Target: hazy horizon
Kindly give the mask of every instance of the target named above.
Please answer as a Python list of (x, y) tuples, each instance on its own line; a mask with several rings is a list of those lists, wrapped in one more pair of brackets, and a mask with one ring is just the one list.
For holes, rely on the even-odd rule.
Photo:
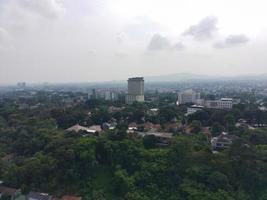
[(141, 0), (132, 1), (126, 0), (100, 0), (96, 1), (84, 0), (0, 0), (0, 85), (13, 84), (21, 81), (33, 83), (50, 82), (54, 83), (71, 82), (96, 82), (124, 80), (133, 76), (153, 76), (186, 73), (190, 73), (198, 75), (221, 76), (258, 75), (267, 73), (267, 25), (263, 22), (267, 17), (266, 9), (267, 3), (262, 0), (235, 1), (225, 0), (214, 1), (210, 0), (197, 1), (189, 0), (169, 0), (163, 1)]

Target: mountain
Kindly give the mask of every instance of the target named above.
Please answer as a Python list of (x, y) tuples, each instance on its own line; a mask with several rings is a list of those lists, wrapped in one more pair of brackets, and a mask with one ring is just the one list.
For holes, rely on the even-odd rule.
[(145, 77), (145, 80), (149, 82), (171, 82), (190, 81), (210, 81), (217, 80), (215, 81), (222, 80), (267, 80), (267, 74), (246, 75), (232, 76), (218, 76), (202, 75), (187, 73), (175, 73), (177, 74), (172, 74), (157, 76), (149, 76)]
[(151, 82), (172, 82), (181, 81), (198, 80), (211, 80), (219, 78), (217, 77), (210, 76), (206, 75), (200, 75), (188, 73), (178, 73), (176, 74), (172, 74), (157, 76), (149, 76), (145, 77), (145, 80)]

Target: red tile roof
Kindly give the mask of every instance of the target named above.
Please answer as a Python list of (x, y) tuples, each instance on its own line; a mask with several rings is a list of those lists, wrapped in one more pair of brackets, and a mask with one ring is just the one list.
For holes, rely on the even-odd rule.
[(62, 197), (61, 200), (80, 200), (83, 198), (75, 196), (70, 196), (66, 195)]

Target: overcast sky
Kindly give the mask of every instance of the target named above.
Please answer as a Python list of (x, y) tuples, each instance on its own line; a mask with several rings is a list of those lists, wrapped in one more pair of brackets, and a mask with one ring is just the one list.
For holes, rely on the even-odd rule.
[(19, 81), (34, 82), (77, 82), (88, 81), (121, 80), (131, 76), (142, 76), (181, 73), (190, 73), (212, 75), (230, 75), (267, 73), (267, 0), (261, 0), (121, 0), (0, 0), (0, 84), (15, 83)]

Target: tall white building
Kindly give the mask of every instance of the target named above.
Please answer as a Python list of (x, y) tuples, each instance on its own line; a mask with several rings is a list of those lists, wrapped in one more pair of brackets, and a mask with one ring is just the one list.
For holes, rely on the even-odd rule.
[(144, 78), (142, 77), (135, 77), (133, 78), (129, 78), (128, 81), (128, 92), (126, 96), (126, 102), (127, 104), (131, 104), (136, 101), (139, 102), (144, 102)]
[(188, 90), (184, 90), (186, 91), (180, 92), (178, 94), (178, 104), (193, 103), (199, 104), (198, 103), (198, 102), (200, 99), (200, 93), (193, 91), (195, 90), (190, 89)]

